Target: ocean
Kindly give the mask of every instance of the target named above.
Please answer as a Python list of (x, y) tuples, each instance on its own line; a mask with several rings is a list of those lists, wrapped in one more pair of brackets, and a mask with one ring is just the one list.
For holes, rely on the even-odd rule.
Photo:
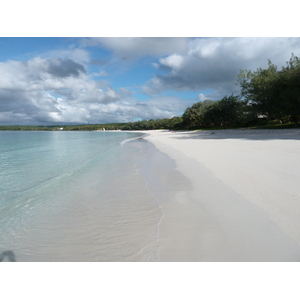
[(54, 131), (0, 131), (0, 258), (18, 261), (41, 262), (66, 261), (81, 262), (98, 261), (158, 261), (160, 248), (159, 239), (159, 225), (164, 215), (161, 204), (163, 200), (172, 197), (172, 191), (167, 189), (167, 182), (176, 178), (174, 162), (165, 155), (157, 150), (153, 144), (141, 138), (143, 134), (130, 132), (88, 132)]

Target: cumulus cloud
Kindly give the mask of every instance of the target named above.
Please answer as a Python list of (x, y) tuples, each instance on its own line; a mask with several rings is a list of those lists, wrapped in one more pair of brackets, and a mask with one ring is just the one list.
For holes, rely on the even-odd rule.
[(166, 96), (162, 97), (156, 97), (151, 99), (147, 101), (140, 101), (132, 97), (123, 98), (119, 101), (114, 103), (110, 103), (106, 105), (101, 104), (97, 106), (97, 110), (89, 108), (89, 111), (93, 113), (91, 117), (95, 119), (100, 119), (104, 122), (127, 122), (139, 119), (146, 119), (169, 118), (175, 115), (180, 116), (187, 107), (191, 105), (191, 103), (187, 101), (183, 102), (179, 97), (169, 97)]
[(131, 96), (137, 92), (135, 92), (131, 91), (123, 87), (120, 87), (119, 89), (122, 94), (122, 95), (127, 96)]
[(77, 77), (81, 74), (79, 72), (86, 73), (84, 66), (80, 64), (75, 62), (71, 59), (64, 59), (66, 60), (60, 59), (55, 59), (57, 60), (52, 59), (48, 59), (47, 61), (48, 63), (48, 67), (47, 72), (54, 76), (60, 77), (64, 77), (73, 76)]
[(89, 123), (126, 122), (141, 118), (154, 118), (169, 117), (181, 113), (187, 107), (187, 103), (182, 103), (179, 98), (154, 98), (147, 101), (139, 101), (131, 96), (135, 93), (122, 87), (117, 90), (110, 86), (107, 82), (93, 80), (94, 74), (88, 75), (85, 67), (81, 62), (65, 58), (46, 58), (36, 57), (27, 61), (9, 61), (0, 63), (0, 75), (2, 79), (0, 83), (0, 124), (7, 124), (21, 124), (28, 124)]
[(176, 70), (181, 68), (184, 62), (184, 57), (181, 55), (175, 54), (173, 54), (169, 56), (168, 57), (159, 59), (160, 66), (162, 66), (166, 68), (171, 70), (172, 72), (176, 71)]
[(121, 38), (113, 37), (93, 37), (95, 38), (83, 39), (82, 42), (83, 44), (89, 46), (101, 46), (113, 51), (114, 54), (122, 58), (131, 59), (139, 58), (147, 55), (154, 56), (160, 56), (167, 55), (175, 53), (185, 53), (188, 48), (188, 38), (159, 37), (150, 37), (146, 38), (142, 37), (119, 37)]
[(43, 59), (38, 57), (31, 60), (22, 62), (16, 61), (9, 61), (5, 63), (0, 63), (0, 73), (3, 78), (0, 82), (0, 88), (4, 89), (19, 90), (42, 90), (62, 88), (69, 85), (73, 82), (74, 84), (82, 78), (87, 76), (84, 66), (69, 59), (64, 60), (60, 59)]
[(69, 49), (52, 50), (44, 53), (41, 56), (41, 58), (55, 58), (64, 60), (69, 59), (70, 59), (77, 62), (77, 63), (85, 65), (86, 64), (90, 62), (90, 56), (89, 52), (84, 49), (69, 47)]
[(93, 81), (82, 64), (71, 59), (51, 58), (44, 58), (37, 57), (31, 60), (23, 62), (15, 61), (8, 61), (4, 63), (0, 63), (0, 76), (4, 79), (0, 81), (0, 120), (8, 122), (9, 119), (27, 122), (55, 122), (59, 121), (63, 122), (84, 122), (89, 116), (88, 109), (83, 107), (88, 103), (94, 104), (97, 103), (105, 104), (118, 101), (121, 95), (107, 84), (97, 81)]
[(292, 52), (296, 54), (300, 54), (300, 42), (299, 38), (197, 38), (189, 40), (189, 47), (187, 52), (182, 54), (172, 54), (166, 57), (160, 59), (153, 65), (157, 69), (168, 71), (164, 74), (157, 74), (144, 85), (142, 91), (147, 94), (154, 95), (166, 90), (186, 91), (193, 90), (199, 92), (209, 88), (214, 90), (209, 97), (218, 97), (227, 94), (238, 93), (239, 89), (235, 84), (240, 69), (249, 69), (254, 70), (260, 67), (266, 67), (269, 59), (281, 68), (290, 57)]
[(98, 73), (92, 73), (93, 76), (102, 77), (110, 76), (109, 75), (109, 73), (105, 72), (107, 71), (102, 70)]
[(203, 94), (204, 93), (200, 93), (199, 95), (198, 93), (198, 100), (202, 102), (208, 99), (208, 96)]

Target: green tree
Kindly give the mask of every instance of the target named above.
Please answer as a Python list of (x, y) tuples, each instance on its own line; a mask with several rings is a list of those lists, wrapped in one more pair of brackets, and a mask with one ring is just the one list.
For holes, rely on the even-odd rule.
[(206, 100), (203, 102), (199, 102), (195, 103), (190, 107), (187, 108), (182, 116), (183, 121), (182, 124), (185, 128), (193, 128), (200, 127), (204, 125), (203, 120), (203, 112), (215, 102), (211, 100)]
[(289, 120), (297, 123), (300, 118), (300, 59), (292, 54), (292, 55), (286, 66), (280, 70), (269, 60), (267, 69), (260, 68), (255, 71), (241, 70), (237, 80), (241, 87), (241, 95), (253, 109), (258, 116), (261, 115), (267, 116), (269, 120), (273, 119), (284, 120)]
[(218, 127), (229, 126), (233, 126), (239, 124), (246, 110), (245, 108), (246, 104), (245, 102), (240, 100), (238, 96), (225, 96), (220, 100), (216, 101), (208, 100), (201, 102), (196, 103), (191, 107), (186, 109), (182, 117), (183, 121), (183, 125), (188, 128), (196, 128), (218, 126)]
[(294, 122), (298, 124), (300, 117), (300, 59), (292, 54), (292, 56), (286, 67), (283, 67), (280, 73), (280, 77), (277, 84), (280, 88), (280, 92), (279, 96), (280, 100), (284, 105), (284, 111), (286, 116), (288, 120)]

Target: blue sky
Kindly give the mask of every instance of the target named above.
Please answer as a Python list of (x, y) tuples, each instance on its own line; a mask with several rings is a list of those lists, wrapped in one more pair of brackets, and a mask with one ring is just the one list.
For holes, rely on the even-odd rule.
[(207, 99), (218, 100), (227, 95), (239, 93), (239, 88), (235, 83), (240, 69), (249, 69), (254, 70), (259, 67), (266, 67), (269, 59), (280, 67), (290, 58), (291, 53), (300, 56), (300, 38), (235, 38), (219, 37), (193, 38), (183, 37), (155, 38), (95, 37), (89, 38), (69, 37), (43, 37), (29, 38), (5, 37), (0, 39), (0, 124), (34, 124), (38, 125), (59, 124), (75, 124), (125, 122), (146, 119), (168, 118), (174, 116), (180, 116), (186, 108), (196, 102)]

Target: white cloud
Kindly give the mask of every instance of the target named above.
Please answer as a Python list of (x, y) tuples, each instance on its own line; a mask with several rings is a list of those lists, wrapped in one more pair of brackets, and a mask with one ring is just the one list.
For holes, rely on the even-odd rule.
[(169, 56), (168, 57), (159, 59), (159, 63), (164, 66), (171, 68), (173, 70), (175, 70), (181, 68), (184, 62), (184, 57), (180, 55), (176, 54), (173, 54)]
[(136, 93), (135, 91), (131, 91), (123, 87), (119, 88), (119, 89), (122, 94), (122, 95), (127, 96), (131, 96)]
[(110, 75), (106, 72), (107, 71), (102, 70), (98, 73), (92, 73), (93, 76), (100, 77), (106, 77)]
[(131, 96), (135, 93), (123, 87), (116, 90), (107, 83), (102, 81), (94, 81), (91, 76), (86, 73), (84, 65), (77, 61), (67, 58), (45, 58), (37, 57), (25, 62), (9, 61), (0, 64), (0, 76), (4, 79), (0, 81), (0, 122), (7, 124), (42, 124), (65, 123), (94, 123), (127, 122), (139, 118), (162, 118), (180, 114), (187, 107), (187, 103), (173, 97), (155, 98), (148, 101), (139, 101)]
[(149, 55), (152, 56), (161, 56), (176, 53), (183, 53), (187, 51), (188, 42), (188, 38), (158, 37), (150, 37), (146, 38), (140, 37), (101, 37), (97, 38), (95, 37), (93, 38), (83, 39), (82, 42), (84, 45), (93, 46), (101, 46), (113, 51), (114, 54), (122, 58), (131, 59), (137, 58)]
[(207, 95), (204, 95), (203, 93), (199, 93), (201, 94), (198, 94), (198, 100), (202, 102), (203, 101), (207, 100), (208, 99)]
[(43, 58), (37, 57), (33, 59), (25, 62), (9, 61), (0, 64), (0, 76), (4, 79), (0, 81), (0, 121), (5, 122), (16, 120), (23, 122), (35, 123), (46, 122), (83, 122), (90, 117), (87, 103), (107, 103), (118, 101), (121, 95), (111, 87), (101, 82), (94, 81), (86, 74), (84, 66), (77, 62), (71, 59), (51, 58)]
[(188, 91), (192, 90), (200, 92), (208, 88), (213, 89), (212, 95), (217, 96), (226, 96), (224, 94), (239, 93), (239, 88), (235, 84), (240, 69), (250, 69), (255, 70), (260, 67), (267, 67), (268, 58), (279, 67), (284, 66), (286, 61), (290, 58), (292, 52), (296, 55), (300, 54), (300, 38), (197, 38), (189, 40), (189, 48), (186, 53), (176, 54), (172, 54), (164, 58), (159, 59), (158, 63), (154, 63), (154, 68), (168, 71), (164, 74), (157, 74), (146, 83), (141, 90), (145, 93), (154, 95), (166, 90)]
[(71, 59), (81, 64), (87, 64), (90, 60), (90, 56), (88, 52), (84, 49), (83, 49), (71, 47), (69, 49), (57, 50), (52, 50), (45, 53), (40, 56), (43, 58), (54, 58), (67, 59)]

